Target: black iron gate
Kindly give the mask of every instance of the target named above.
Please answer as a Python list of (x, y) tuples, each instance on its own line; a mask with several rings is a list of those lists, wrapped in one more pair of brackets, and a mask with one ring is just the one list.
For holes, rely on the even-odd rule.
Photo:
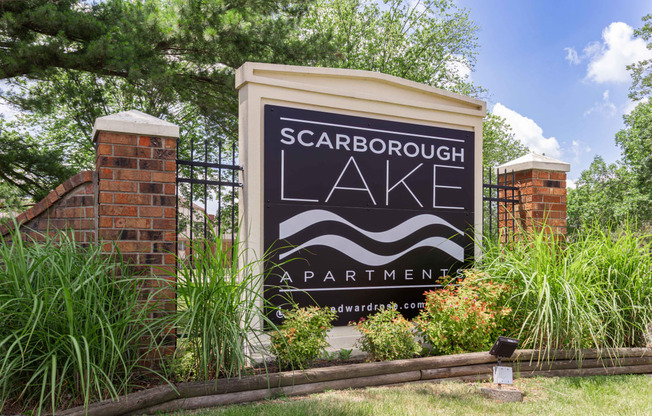
[(221, 139), (214, 145), (207, 140), (203, 140), (203, 146), (197, 146), (192, 138), (186, 151), (187, 160), (178, 156), (176, 175), (177, 197), (176, 213), (177, 225), (176, 249), (178, 258), (185, 258), (192, 255), (192, 241), (198, 237), (205, 240), (214, 236), (223, 239), (230, 234), (232, 243), (237, 231), (237, 219), (238, 189), (243, 186), (238, 175), (243, 168), (236, 163), (237, 156), (235, 141), (230, 145), (223, 145)]
[(498, 171), (495, 178), (494, 184), (492, 174), (493, 169), (489, 169), (488, 178), (488, 183), (483, 184), (483, 221), (484, 235), (489, 238), (500, 238), (502, 229), (506, 239), (506, 231), (511, 229), (512, 239), (516, 232), (516, 205), (520, 203), (517, 192), (519, 188), (515, 185), (515, 175), (514, 171), (508, 172), (506, 170), (502, 172)]

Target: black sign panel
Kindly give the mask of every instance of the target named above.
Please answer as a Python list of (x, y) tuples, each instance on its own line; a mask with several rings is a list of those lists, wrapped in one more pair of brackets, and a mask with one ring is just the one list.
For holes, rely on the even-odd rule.
[[(472, 255), (473, 246), (469, 234), (474, 215), (474, 137), (472, 132), (276, 106), (266, 105), (264, 111), (264, 248), (271, 255), (266, 264), (265, 296), (277, 305), (283, 305), (288, 297), (303, 306), (313, 304), (334, 307), (338, 314), (337, 325), (344, 325), (394, 301), (405, 317), (414, 317), (423, 305), (425, 291), (436, 288), (436, 279), (457, 269)], [(283, 313), (273, 313), (272, 318), (279, 321)]]

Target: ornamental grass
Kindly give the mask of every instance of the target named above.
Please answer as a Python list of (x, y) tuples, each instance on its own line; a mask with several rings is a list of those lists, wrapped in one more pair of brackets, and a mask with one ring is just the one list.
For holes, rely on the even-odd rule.
[(71, 237), (72, 233), (38, 234), (35, 239), (18, 234), (15, 230), (6, 240), (0, 240), (0, 414), (7, 404), (31, 413), (54, 412), (68, 407), (116, 397), (129, 391), (145, 373), (155, 377), (152, 370), (143, 366), (143, 355), (156, 349), (156, 340), (161, 332), (160, 321), (148, 319), (151, 312), (149, 299), (156, 296), (156, 290), (144, 295), (137, 287), (144, 282), (133, 276), (118, 255), (107, 255), (98, 244), (82, 246)]
[(628, 226), (616, 231), (610, 231), (595, 223), (571, 241), (559, 241), (550, 238), (552, 230), (545, 227), (534, 233), (517, 235), (515, 241), (505, 244), (490, 240), (484, 241), (484, 256), (476, 266), (488, 274), (494, 281), (512, 286), (513, 292), (509, 301), (518, 330), (517, 336), (521, 339), (520, 347), (540, 349), (545, 354), (556, 348), (570, 348), (578, 351), (583, 348), (643, 347), (646, 327), (652, 320), (652, 246), (650, 235)]

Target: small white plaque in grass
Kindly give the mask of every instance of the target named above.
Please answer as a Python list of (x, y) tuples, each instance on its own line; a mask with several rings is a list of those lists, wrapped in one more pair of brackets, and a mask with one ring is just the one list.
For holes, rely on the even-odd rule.
[(493, 382), (497, 384), (506, 384), (513, 385), (513, 376), (511, 367), (501, 366), (493, 366)]

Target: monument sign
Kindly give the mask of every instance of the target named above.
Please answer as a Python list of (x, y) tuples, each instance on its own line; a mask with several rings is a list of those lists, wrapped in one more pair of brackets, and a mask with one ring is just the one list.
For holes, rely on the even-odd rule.
[[(407, 317), (415, 316), (423, 305), (423, 292), (437, 287), (437, 278), (453, 273), (474, 255), (473, 231), (480, 232), (481, 170), (481, 129), (485, 108), (483, 102), (381, 74), (358, 71), (280, 66), (265, 64), (246, 64), (239, 70), (237, 83), (241, 94), (241, 162), (245, 167), (243, 192), (240, 198), (244, 237), (255, 254), (268, 253), (265, 269), (265, 297), (281, 307), (289, 297), (301, 305), (317, 304), (334, 308), (338, 314), (337, 325), (345, 325), (392, 303)], [(270, 315), (277, 321), (283, 317), (281, 312)]]

